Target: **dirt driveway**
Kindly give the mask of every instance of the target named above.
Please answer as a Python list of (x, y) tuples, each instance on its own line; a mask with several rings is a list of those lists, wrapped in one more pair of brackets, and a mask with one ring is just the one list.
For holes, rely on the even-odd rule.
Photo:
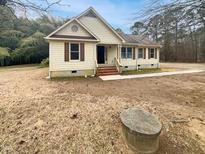
[(85, 154), (98, 153), (102, 154), (115, 153), (122, 153), (124, 154), (133, 153), (126, 145), (121, 137), (120, 128), (119, 113), (124, 109), (130, 107), (138, 107), (150, 112), (158, 116), (163, 124), (163, 130), (161, 136), (159, 154), (200, 154), (204, 153), (205, 139), (205, 73), (201, 73), (152, 78), (147, 78), (104, 82), (97, 78), (54, 81), (46, 80), (47, 72), (47, 68), (39, 69), (35, 67), (25, 67), (18, 69), (0, 69), (0, 153), (70, 153)]
[(202, 64), (198, 63), (200, 64), (196, 63), (161, 63), (161, 67), (166, 68), (174, 68), (178, 70), (205, 70), (205, 63), (200, 63)]

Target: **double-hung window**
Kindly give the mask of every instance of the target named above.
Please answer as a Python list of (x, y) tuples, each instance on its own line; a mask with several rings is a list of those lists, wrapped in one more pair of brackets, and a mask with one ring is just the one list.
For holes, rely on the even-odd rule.
[(121, 50), (121, 58), (124, 59), (128, 59), (132, 58), (132, 48), (130, 47), (122, 47)]
[(144, 58), (144, 49), (143, 48), (139, 48), (138, 51), (138, 59), (143, 58)]
[(132, 58), (132, 49), (133, 48), (129, 47), (127, 49), (127, 58)]
[(154, 48), (150, 48), (149, 52), (150, 56), (149, 54), (150, 58), (155, 58), (155, 49)]
[(121, 49), (121, 57), (122, 59), (126, 59), (126, 49), (127, 48), (123, 47)]
[(70, 46), (70, 60), (80, 60), (80, 47), (79, 43), (71, 43)]

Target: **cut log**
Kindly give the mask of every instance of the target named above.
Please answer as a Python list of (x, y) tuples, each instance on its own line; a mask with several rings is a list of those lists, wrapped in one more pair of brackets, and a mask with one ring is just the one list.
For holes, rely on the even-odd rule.
[(135, 151), (139, 153), (145, 153), (149, 154), (154, 153), (158, 150), (159, 146), (159, 136), (161, 132), (162, 126), (160, 122), (156, 117), (149, 113), (139, 109), (133, 108), (128, 108), (121, 113), (120, 116), (122, 124), (122, 134), (124, 139), (129, 147)]

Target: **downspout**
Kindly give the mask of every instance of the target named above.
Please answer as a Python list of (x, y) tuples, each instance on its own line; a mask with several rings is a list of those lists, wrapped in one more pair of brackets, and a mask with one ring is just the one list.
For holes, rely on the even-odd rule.
[(95, 70), (97, 70), (96, 61), (98, 60), (96, 58), (97, 54), (96, 56), (97, 52), (96, 54), (97, 50), (96, 52), (97, 43), (95, 43), (95, 46), (93, 50), (94, 64), (93, 76), (95, 76), (97, 71)]
[(51, 73), (49, 69), (49, 74), (48, 78), (51, 79)]

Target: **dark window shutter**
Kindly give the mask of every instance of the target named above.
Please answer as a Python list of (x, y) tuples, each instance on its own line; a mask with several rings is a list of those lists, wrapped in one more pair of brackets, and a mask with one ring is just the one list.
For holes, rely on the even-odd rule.
[(146, 48), (144, 48), (144, 59), (146, 59)]
[(84, 55), (85, 57), (84, 52), (84, 43), (80, 43), (80, 61), (84, 61)]
[(133, 59), (135, 59), (135, 47), (133, 47)]
[(155, 59), (157, 59), (157, 48), (155, 48)]
[(64, 59), (65, 61), (69, 61), (69, 43), (64, 43)]

